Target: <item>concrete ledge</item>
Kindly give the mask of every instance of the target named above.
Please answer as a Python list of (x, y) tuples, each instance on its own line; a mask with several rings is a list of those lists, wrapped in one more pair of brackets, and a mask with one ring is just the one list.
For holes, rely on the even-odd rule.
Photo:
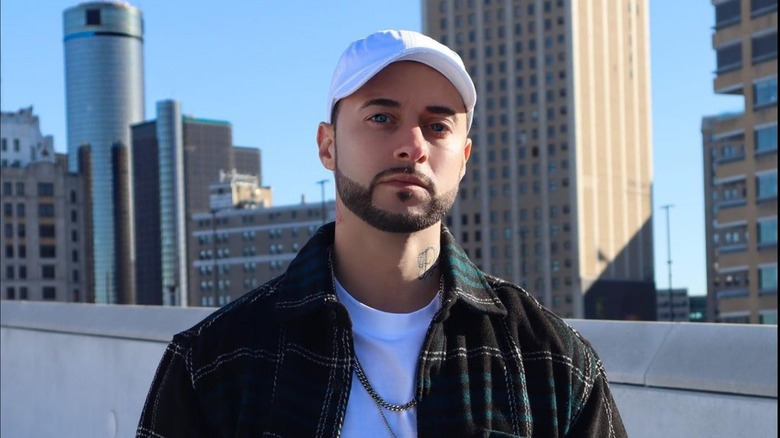
[[(631, 385), (777, 398), (777, 326), (739, 325), (727, 324), (568, 320), (567, 322), (592, 343), (604, 363), (611, 382)], [(213, 312), (213, 308), (184, 308), (149, 306), (121, 306), (82, 304), (3, 301), (0, 307), (0, 323), (3, 327), (158, 342), (168, 342), (174, 334), (192, 326)]]
[(611, 382), (651, 387), (777, 398), (777, 373), (778, 367), (777, 326), (744, 325), (736, 324), (642, 322), (579, 320), (569, 320), (568, 322), (593, 344), (604, 364)]
[(22, 301), (2, 301), (0, 308), (0, 325), (4, 327), (98, 336), (162, 342), (170, 341), (173, 335), (189, 328), (213, 312), (216, 308), (204, 308), (194, 307), (190, 308), (129, 305), (125, 306), (92, 304), (29, 302)]

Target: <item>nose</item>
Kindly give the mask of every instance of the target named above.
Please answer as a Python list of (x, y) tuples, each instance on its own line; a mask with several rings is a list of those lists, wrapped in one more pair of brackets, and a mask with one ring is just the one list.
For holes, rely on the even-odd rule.
[(400, 160), (415, 163), (424, 163), (427, 159), (429, 150), (429, 146), (427, 141), (420, 126), (413, 126), (407, 129), (400, 130), (400, 136), (398, 145), (395, 151), (395, 157)]

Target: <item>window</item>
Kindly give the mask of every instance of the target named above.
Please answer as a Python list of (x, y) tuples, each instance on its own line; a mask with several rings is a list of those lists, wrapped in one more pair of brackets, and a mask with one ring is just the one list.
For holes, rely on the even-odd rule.
[(4, 203), (3, 208), (3, 213), (5, 217), (11, 217), (13, 214), (13, 205), (10, 203)]
[(756, 175), (756, 193), (758, 201), (769, 199), (773, 199), (777, 197), (777, 170), (767, 173)]
[(754, 131), (755, 149), (756, 154), (767, 152), (776, 151), (777, 149), (777, 124), (774, 125), (758, 128)]
[(26, 258), (26, 245), (19, 245), (18, 250), (18, 256), (21, 260), (22, 259)]
[(4, 237), (9, 238), (13, 237), (13, 228), (12, 224), (10, 224), (6, 223), (4, 226)]
[(85, 12), (86, 25), (101, 25), (101, 13), (100, 9), (87, 9)]
[(8, 265), (10, 266), (6, 266), (6, 278), (9, 279), (14, 279), (15, 277), (15, 271), (14, 266)]
[(15, 152), (19, 152), (20, 150), (20, 140), (16, 138), (13, 141), (13, 148)]
[[(4, 182), (3, 185), (3, 194), (4, 196), (8, 196), (12, 195), (12, 183), (10, 182)], [(5, 142), (5, 139), (2, 140)]]
[(777, 31), (752, 38), (752, 61), (754, 64), (777, 58)]
[(17, 215), (17, 217), (23, 218), (26, 215), (25, 204), (21, 203), (18, 203), (16, 207)]
[(28, 291), (27, 287), (23, 287), (25, 286), (19, 288), (19, 298), (22, 300), (27, 300), (28, 298)]
[(6, 290), (6, 298), (10, 300), (12, 300), (16, 298), (16, 292), (14, 287), (8, 287)]
[(16, 192), (16, 196), (24, 196), (25, 191), (24, 188), (24, 183), (22, 182), (17, 182), (15, 185)]
[(753, 87), (753, 104), (754, 108), (757, 107), (771, 106), (777, 102), (777, 77), (772, 77), (774, 78), (765, 79), (754, 82)]
[(43, 258), (56, 258), (56, 246), (52, 245), (40, 245), (39, 247), (40, 257)]
[(53, 265), (43, 265), (42, 268), (42, 278), (45, 279), (55, 279), (55, 266)]
[(767, 266), (759, 267), (758, 271), (759, 291), (777, 291), (777, 265), (772, 266)]
[(55, 300), (56, 298), (56, 287), (47, 286), (42, 288), (42, 295), (44, 300)]
[(54, 185), (51, 183), (39, 183), (37, 184), (37, 188), (38, 196), (41, 197), (49, 197), (54, 196)]
[(8, 244), (6, 245), (5, 246), (5, 254), (6, 258), (13, 258), (14, 256), (14, 249), (13, 245), (9, 244)]
[(777, 217), (769, 219), (759, 220), (757, 224), (757, 239), (759, 246), (777, 245)]
[(765, 14), (769, 12), (775, 11), (777, 8), (777, 0), (751, 0), (751, 16), (754, 17)]
[(27, 267), (23, 265), (19, 267), (19, 279), (27, 279)]
[(739, 22), (741, 18), (740, 9), (740, 0), (730, 0), (730, 1), (719, 4), (715, 6), (716, 20), (716, 24), (715, 25), (716, 29), (722, 28)]
[(39, 225), (39, 237), (42, 238), (55, 238), (56, 234), (55, 225), (51, 224), (41, 224), (43, 225)]
[(719, 48), (717, 50), (717, 73), (724, 73), (738, 69), (742, 66), (742, 49), (741, 42), (738, 43)]
[(53, 204), (45, 203), (42, 203), (38, 204), (38, 216), (41, 217), (54, 217), (54, 206)]

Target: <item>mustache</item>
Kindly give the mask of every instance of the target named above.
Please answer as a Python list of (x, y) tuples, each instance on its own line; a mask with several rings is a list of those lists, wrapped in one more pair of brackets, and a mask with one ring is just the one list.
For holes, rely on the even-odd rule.
[(377, 185), (380, 180), (391, 175), (400, 174), (411, 175), (420, 180), (420, 181), (429, 192), (434, 189), (434, 182), (426, 175), (412, 167), (395, 167), (386, 169), (377, 174), (372, 181), (369, 188), (372, 189)]

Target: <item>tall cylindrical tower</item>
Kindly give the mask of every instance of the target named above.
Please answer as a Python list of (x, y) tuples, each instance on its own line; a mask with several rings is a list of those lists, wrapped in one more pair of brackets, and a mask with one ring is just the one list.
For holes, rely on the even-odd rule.
[[(125, 289), (133, 287), (134, 255), (133, 225), (131, 160), (116, 160), (113, 151), (131, 147), (130, 125), (144, 120), (143, 38), (143, 24), (140, 10), (124, 2), (109, 2), (86, 2), (64, 11), (64, 37), (69, 169), (75, 172), (88, 172), (92, 175), (91, 200), (93, 262), (92, 269), (95, 301), (101, 303), (122, 303), (135, 296), (134, 291)], [(86, 144), (90, 148), (92, 169), (79, 169), (78, 148)], [(127, 194), (119, 197), (115, 196), (117, 192)], [(131, 152), (122, 156), (132, 157)], [(130, 166), (125, 169), (116, 166)]]

